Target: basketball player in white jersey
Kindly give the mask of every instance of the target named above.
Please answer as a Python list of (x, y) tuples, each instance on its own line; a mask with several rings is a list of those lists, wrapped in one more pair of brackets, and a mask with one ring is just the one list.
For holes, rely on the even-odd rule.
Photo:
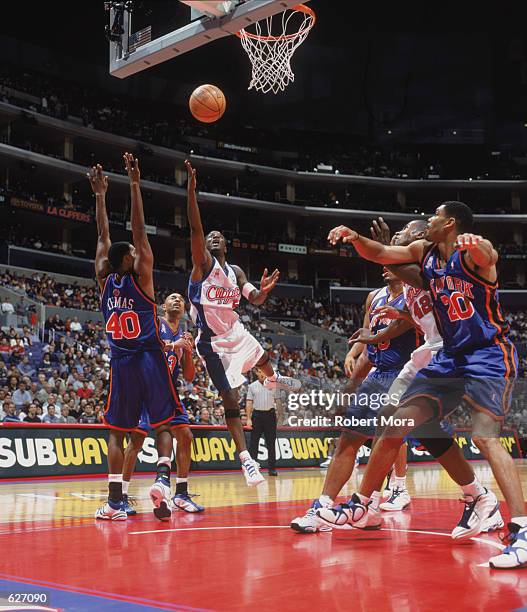
[(189, 282), (189, 297), (191, 304), (191, 318), (199, 329), (196, 344), (196, 349), (223, 401), (226, 423), (235, 443), (242, 465), (242, 469), (249, 486), (255, 486), (264, 481), (257, 463), (247, 451), (245, 437), (240, 418), (238, 389), (246, 380), (243, 374), (257, 366), (267, 377), (263, 385), (270, 389), (282, 389), (290, 391), (299, 391), (300, 381), (275, 373), (268, 355), (257, 341), (243, 326), (236, 311), (242, 295), (252, 304), (259, 305), (264, 303), (270, 291), (275, 287), (279, 277), (279, 271), (275, 270), (269, 277), (265, 268), (259, 290), (249, 283), (244, 272), (237, 266), (228, 264), (225, 257), (227, 250), (224, 236), (218, 231), (212, 231), (205, 237), (196, 196), (196, 171), (187, 159), (186, 164), (188, 175), (188, 217), (191, 234), (192, 270)]

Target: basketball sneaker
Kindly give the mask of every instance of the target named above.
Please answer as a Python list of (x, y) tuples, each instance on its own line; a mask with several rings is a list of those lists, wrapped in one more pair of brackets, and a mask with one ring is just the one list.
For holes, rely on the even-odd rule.
[(504, 522), (499, 507), (499, 502), (491, 513), (483, 522), (481, 532), (486, 533), (492, 532), (502, 528), (504, 526)]
[(170, 496), (171, 491), (168, 482), (165, 478), (160, 477), (156, 479), (149, 492), (150, 498), (154, 506), (153, 512), (155, 517), (163, 521), (168, 521), (171, 515)]
[(332, 457), (328, 455), (327, 459), (323, 462), (321, 463), (319, 467), (323, 469), (324, 469), (328, 468), (331, 462), (332, 458)]
[(317, 510), (325, 507), (330, 507), (322, 504), (319, 499), (315, 499), (310, 507), (307, 511), (304, 516), (295, 518), (290, 524), (290, 527), (295, 531), (299, 533), (306, 533), (327, 532), (331, 531), (331, 527), (322, 523), (317, 519), (316, 512)]
[(192, 499), (195, 495), (188, 493), (175, 494), (172, 499), (173, 506), (175, 510), (181, 510), (190, 513), (195, 513), (202, 512), (206, 509), (204, 507), (195, 503)]
[(506, 540), (509, 544), (499, 555), (492, 557), (489, 561), (489, 566), (494, 569), (512, 569), (527, 568), (527, 526), (522, 526), (512, 522), (507, 525), (510, 533), (506, 536)]
[(316, 510), (316, 517), (328, 526), (340, 529), (355, 529), (369, 530), (380, 529), (382, 522), (380, 511), (372, 508), (370, 503), (366, 505), (362, 503), (357, 495), (354, 493), (350, 500), (333, 508), (323, 508)]
[(276, 373), (276, 380), (271, 380), (267, 377), (264, 382), (264, 387), (270, 390), (274, 390), (278, 389), (287, 391), (294, 392), (298, 391), (301, 387), (301, 383), (299, 380), (286, 376)]
[(95, 518), (101, 520), (123, 521), (127, 519), (127, 513), (122, 509), (121, 505), (118, 509), (114, 508), (107, 502), (105, 505), (97, 509), (95, 513)]
[(465, 495), (460, 501), (464, 502), (465, 506), (462, 516), (458, 524), (452, 531), (451, 536), (454, 539), (461, 539), (471, 537), (481, 533), (485, 520), (495, 515), (496, 511), (499, 511), (499, 503), (495, 495), (492, 491), (485, 489), (485, 493), (475, 497), (471, 495)]
[(135, 505), (135, 501), (126, 494), (123, 494), (123, 498), (121, 504), (121, 508), (125, 513), (126, 511), (127, 516), (134, 516), (138, 513), (137, 512), (133, 506)]
[(400, 488), (396, 486), (392, 489), (391, 494), (388, 500), (380, 504), (379, 508), (384, 511), (398, 511), (403, 510), (410, 505), (411, 499), (409, 494), (406, 488)]
[(246, 480), (248, 486), (256, 486), (264, 482), (265, 480), (259, 470), (260, 466), (254, 459), (248, 459), (242, 463), (242, 470)]

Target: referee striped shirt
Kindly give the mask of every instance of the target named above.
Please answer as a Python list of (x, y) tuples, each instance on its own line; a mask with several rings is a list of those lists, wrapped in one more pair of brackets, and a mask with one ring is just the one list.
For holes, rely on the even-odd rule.
[(257, 380), (249, 385), (247, 393), (246, 400), (253, 400), (253, 411), (269, 411), (275, 408), (275, 401), (279, 396), (279, 390), (270, 390)]

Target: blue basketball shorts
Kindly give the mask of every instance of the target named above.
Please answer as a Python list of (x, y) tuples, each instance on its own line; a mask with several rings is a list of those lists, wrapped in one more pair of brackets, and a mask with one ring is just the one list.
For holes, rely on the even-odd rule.
[[(190, 426), (190, 423), (187, 411), (183, 403), (182, 402), (183, 413), (177, 413), (169, 422), (171, 429), (176, 429), (180, 427), (186, 427)], [(133, 431), (147, 436), (152, 429), (147, 411), (143, 408), (140, 416), (139, 425)]]
[(141, 352), (117, 358), (111, 359), (110, 389), (104, 419), (105, 424), (111, 428), (118, 429), (124, 431), (130, 431), (138, 427), (143, 407), (153, 428), (170, 421), (177, 415), (183, 414), (184, 410), (173, 383), (166, 358), (161, 350)]
[(518, 360), (515, 347), (510, 341), (505, 340), (466, 354), (450, 354), (442, 350), (436, 354), (428, 366), (420, 370), (400, 401), (400, 405), (410, 404), (415, 398), (426, 398), (437, 408), (437, 416), (444, 418), (454, 411), (464, 399), (473, 410), (484, 412), (499, 422), (504, 419), (511, 405), (511, 397), (517, 371)]
[(385, 372), (377, 370), (370, 374), (350, 397), (350, 403), (347, 409), (346, 414), (345, 429), (349, 430), (370, 438), (374, 437), (376, 428), (379, 423), (379, 413), (384, 407), (392, 404), (389, 393), (390, 388), (397, 377), (400, 371), (391, 371)]

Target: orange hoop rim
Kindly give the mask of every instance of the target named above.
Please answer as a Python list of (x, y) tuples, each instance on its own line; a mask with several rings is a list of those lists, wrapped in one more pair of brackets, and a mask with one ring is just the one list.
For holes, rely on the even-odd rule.
[[(275, 42), (295, 39), (300, 35), (300, 31), (290, 34), (286, 34), (279, 36), (261, 36), (245, 30), (236, 32), (236, 36), (240, 38), (249, 38), (254, 40), (263, 41)], [(313, 20), (307, 29), (308, 32), (316, 24), (316, 15), (315, 11), (306, 5), (302, 4), (298, 4), (286, 10), (301, 12), (310, 16)]]

